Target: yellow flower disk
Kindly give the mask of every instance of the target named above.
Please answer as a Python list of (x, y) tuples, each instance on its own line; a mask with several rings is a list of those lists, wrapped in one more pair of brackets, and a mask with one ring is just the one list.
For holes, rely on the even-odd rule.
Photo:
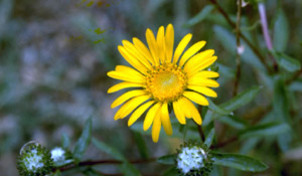
[(180, 124), (186, 124), (186, 118), (192, 118), (197, 124), (202, 125), (202, 119), (195, 105), (196, 104), (206, 106), (209, 104), (205, 96), (212, 97), (217, 97), (217, 93), (210, 88), (220, 87), (218, 82), (210, 78), (220, 77), (218, 73), (213, 71), (205, 70), (217, 60), (217, 56), (213, 56), (215, 51), (211, 49), (200, 51), (207, 42), (201, 40), (185, 50), (192, 37), (192, 34), (188, 34), (179, 42), (173, 54), (174, 42), (174, 29), (172, 24), (168, 24), (166, 31), (162, 25), (158, 30), (156, 38), (151, 30), (147, 28), (146, 37), (148, 47), (141, 41), (137, 38), (133, 38), (133, 43), (126, 40), (122, 40), (123, 46), (118, 46), (118, 50), (123, 57), (132, 67), (120, 65), (116, 66), (115, 70), (107, 73), (108, 76), (122, 81), (108, 89), (108, 93), (113, 93), (125, 89), (129, 89), (112, 103), (111, 109), (121, 105), (114, 118), (115, 120), (124, 118), (129, 115), (128, 125), (130, 126), (141, 117), (144, 112), (146, 112), (143, 128), (146, 132), (152, 124), (152, 138), (154, 142), (158, 141), (160, 131), (162, 126), (168, 135), (172, 135), (172, 129), (168, 107), (171, 104), (176, 117)]

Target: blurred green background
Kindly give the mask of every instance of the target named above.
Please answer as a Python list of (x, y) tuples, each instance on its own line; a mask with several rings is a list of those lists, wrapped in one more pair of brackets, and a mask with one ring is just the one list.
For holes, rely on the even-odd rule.
[[(159, 26), (173, 23), (175, 30), (176, 44), (188, 32), (193, 33), (193, 42), (207, 40), (206, 48), (214, 48), (218, 59), (221, 86), (217, 88), (218, 98), (213, 101), (218, 105), (232, 98), (236, 64), (235, 60), (236, 48), (234, 30), (226, 22), (222, 15), (205, 0), (96, 0), (92, 1), (74, 0), (0, 0), (0, 175), (7, 176), (18, 175), (15, 165), (17, 154), (24, 143), (35, 140), (50, 149), (61, 144), (62, 135), (69, 136), (72, 145), (80, 135), (85, 120), (89, 117), (93, 117), (93, 136), (113, 146), (123, 152), (127, 158), (132, 159), (141, 157), (135, 144), (137, 133), (127, 127), (127, 120), (114, 121), (113, 116), (116, 109), (111, 110), (110, 105), (120, 93), (109, 95), (105, 91), (116, 82), (106, 76), (106, 72), (113, 69), (118, 64), (127, 64), (119, 54), (117, 48), (123, 39), (131, 40), (135, 36), (145, 41), (145, 30), (150, 27), (154, 32)], [(295, 74), (300, 70), (294, 66), (302, 60), (302, 1), (298, 0), (265, 0), (270, 32), (275, 49), (293, 58), (295, 60), (280, 62), (281, 67), (278, 73), (268, 73), (255, 54), (246, 45), (244, 53), (241, 57), (241, 77), (239, 85), (239, 92), (258, 84), (263, 87), (253, 101), (236, 111), (236, 120), (215, 119), (216, 141), (222, 141), (243, 131), (242, 124), (248, 124), (272, 122), (279, 118), (291, 128), (280, 137), (273, 134), (241, 139), (225, 147), (221, 151), (247, 154), (262, 160), (271, 167), (267, 171), (257, 174), (247, 173), (225, 168), (215, 169), (214, 175), (302, 175), (302, 109), (302, 78)], [(270, 62), (262, 34), (257, 6), (250, 4), (242, 9), (241, 30), (266, 58)], [(162, 137), (156, 145), (148, 134), (143, 136), (151, 157), (157, 157), (174, 152), (182, 142), (182, 138), (175, 137)], [(235, 22), (237, 9), (235, 0), (217, 1)], [(83, 159), (105, 159), (111, 157), (91, 146)], [(166, 167), (157, 164), (144, 164), (137, 167), (144, 173), (153, 172), (157, 167), (160, 172)], [(107, 165), (98, 167), (105, 172), (116, 172), (116, 167)], [(193, 18), (206, 7), (210, 11), (202, 18)]]

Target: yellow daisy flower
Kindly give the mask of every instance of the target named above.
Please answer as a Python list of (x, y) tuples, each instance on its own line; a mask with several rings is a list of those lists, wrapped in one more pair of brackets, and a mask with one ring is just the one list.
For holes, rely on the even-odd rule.
[(133, 43), (126, 40), (122, 41), (123, 46), (118, 46), (118, 50), (124, 58), (133, 68), (127, 66), (121, 65), (116, 66), (115, 70), (107, 73), (109, 77), (123, 81), (109, 88), (108, 93), (112, 93), (123, 89), (132, 88), (120, 96), (112, 103), (111, 108), (122, 105), (115, 115), (113, 119), (122, 119), (131, 114), (127, 124), (130, 126), (147, 111), (144, 122), (143, 128), (146, 132), (152, 124), (152, 138), (154, 142), (158, 141), (159, 136), (162, 124), (167, 135), (172, 135), (172, 129), (169, 113), (169, 106), (173, 107), (174, 113), (180, 124), (186, 124), (186, 118), (192, 118), (197, 124), (202, 125), (202, 119), (194, 103), (204, 106), (209, 104), (204, 95), (211, 97), (217, 97), (216, 92), (211, 89), (220, 86), (217, 82), (211, 79), (219, 77), (219, 73), (212, 71), (204, 70), (217, 60), (217, 56), (213, 56), (215, 51), (211, 49), (199, 52), (199, 50), (207, 43), (204, 41), (200, 41), (191, 46), (184, 52), (186, 47), (192, 38), (192, 34), (188, 34), (181, 40), (173, 54), (174, 36), (174, 29), (172, 24), (168, 24), (166, 31), (162, 25), (158, 30), (156, 38), (151, 30), (147, 28), (146, 35), (148, 47), (137, 38), (133, 38)]

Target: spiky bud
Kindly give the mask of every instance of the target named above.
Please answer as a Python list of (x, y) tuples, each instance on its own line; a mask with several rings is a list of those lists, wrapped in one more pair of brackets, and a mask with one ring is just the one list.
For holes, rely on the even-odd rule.
[(46, 148), (42, 147), (39, 143), (35, 142), (29, 142), (22, 147), (20, 151), (20, 156), (18, 157), (17, 166), (20, 175), (23, 176), (41, 176), (50, 173), (53, 167), (53, 161), (49, 152)]
[(53, 159), (55, 167), (56, 166), (62, 166), (70, 163), (73, 162), (72, 156), (70, 152), (60, 147), (55, 147), (55, 148), (51, 150), (51, 158)]
[(178, 152), (177, 159), (177, 168), (179, 171), (180, 175), (189, 176), (201, 176), (199, 175), (205, 176), (209, 175), (212, 169), (213, 162), (207, 146), (205, 145), (199, 145), (193, 142), (188, 142), (190, 143), (185, 143)]

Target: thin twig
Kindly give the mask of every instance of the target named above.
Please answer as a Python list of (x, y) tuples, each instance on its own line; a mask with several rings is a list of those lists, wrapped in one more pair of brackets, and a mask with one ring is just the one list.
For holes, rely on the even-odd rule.
[(285, 84), (288, 85), (294, 81), (298, 78), (299, 78), (300, 75), (302, 75), (302, 68), (298, 71), (291, 77), (285, 81)]
[(212, 146), (211, 149), (214, 149), (226, 146), (227, 145), (238, 140), (238, 136), (234, 136), (232, 137), (227, 140)]
[[(79, 164), (71, 164), (57, 168), (56, 168), (52, 171), (60, 170), (61, 172), (73, 169), (78, 167), (91, 166), (105, 164), (122, 164), (125, 162), (118, 160), (86, 160), (88, 161), (84, 161), (77, 163)], [(150, 159), (130, 160), (129, 163), (135, 164), (139, 164), (148, 163), (156, 161), (155, 157)]]
[[(266, 62), (265, 58), (257, 48), (249, 41), (245, 35), (241, 33), (241, 30), (240, 32), (240, 36), (257, 56), (260, 61), (265, 67), (268, 71), (268, 72), (272, 72), (272, 71)], [(232, 22), (229, 16), (218, 3), (216, 0), (210, 0), (210, 2), (215, 5), (216, 5), (216, 6), (218, 10), (224, 17), (231, 27), (235, 28), (236, 26), (236, 24)]]
[[(261, 25), (265, 41), (267, 47), (269, 51), (271, 51), (273, 50), (273, 46), (271, 41), (271, 37), (270, 37), (267, 23), (267, 19), (266, 15), (265, 4), (263, 2), (259, 2), (261, 3), (258, 3), (258, 9), (260, 17)], [(278, 65), (274, 57), (270, 54), (269, 53), (269, 58), (272, 60), (274, 69), (276, 73), (278, 70)]]
[(198, 130), (199, 134), (202, 141), (202, 142), (205, 141), (205, 137), (201, 126), (197, 124), (196, 123)]
[(241, 10), (242, 0), (237, 0), (237, 14), (236, 31), (236, 43), (237, 47), (236, 56), (236, 75), (235, 79), (234, 84), (233, 96), (236, 96), (238, 91), (238, 87), (241, 73), (240, 60), (240, 56), (242, 53), (242, 47), (240, 43), (240, 26)]

